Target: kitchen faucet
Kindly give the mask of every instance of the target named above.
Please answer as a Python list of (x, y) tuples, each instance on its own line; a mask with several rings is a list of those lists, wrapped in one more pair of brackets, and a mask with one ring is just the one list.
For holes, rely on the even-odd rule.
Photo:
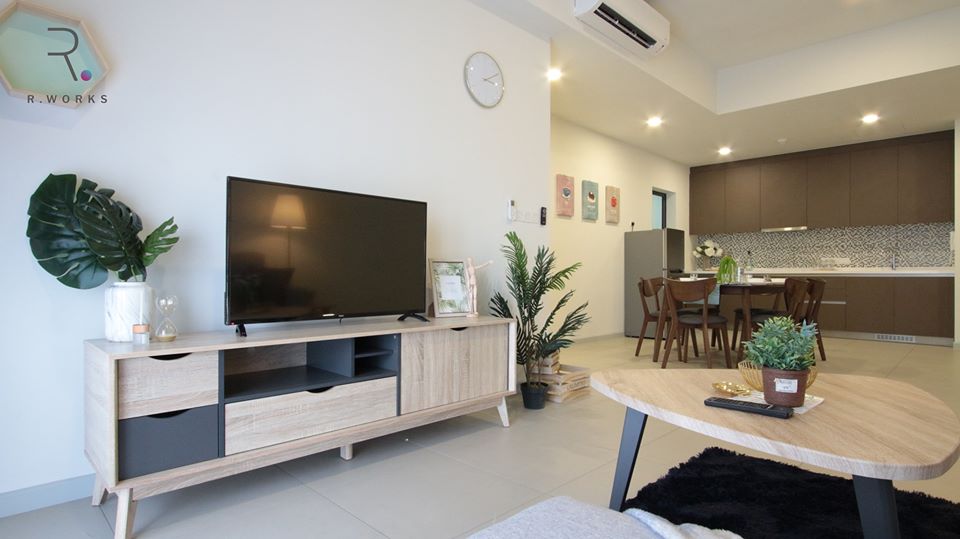
[(890, 267), (893, 271), (897, 269), (897, 260), (896, 253), (894, 250), (892, 253), (891, 251), (890, 262)]

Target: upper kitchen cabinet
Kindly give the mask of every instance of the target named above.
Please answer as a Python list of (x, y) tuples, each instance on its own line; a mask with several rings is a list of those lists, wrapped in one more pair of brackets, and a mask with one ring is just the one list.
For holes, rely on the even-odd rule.
[(807, 191), (806, 195), (807, 227), (812, 228), (846, 227), (850, 224), (851, 162), (850, 152), (816, 155), (807, 159)]
[(898, 216), (900, 224), (917, 223), (950, 222), (954, 219), (953, 211), (954, 199), (953, 189), (954, 179), (953, 163), (954, 159), (953, 141), (952, 137), (903, 145), (899, 146), (899, 184), (898, 189), (899, 197)]
[(856, 150), (851, 153), (850, 174), (850, 226), (856, 226), (898, 224), (898, 145), (886, 145), (867, 149)]
[(807, 213), (806, 207), (807, 189), (807, 164), (805, 158), (793, 158), (762, 163), (760, 167), (760, 225), (762, 229), (805, 226)]
[(725, 173), (723, 169), (715, 168), (711, 169), (692, 169), (690, 175), (690, 234), (705, 234), (725, 232)]
[(760, 230), (760, 165), (753, 164), (730, 167), (726, 171), (725, 184), (725, 233), (756, 232)]

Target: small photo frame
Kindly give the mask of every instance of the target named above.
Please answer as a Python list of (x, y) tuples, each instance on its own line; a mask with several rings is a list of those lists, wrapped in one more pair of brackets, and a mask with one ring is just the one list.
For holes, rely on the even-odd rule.
[(462, 260), (437, 260), (431, 259), (429, 263), (431, 280), (433, 291), (435, 317), (448, 317), (467, 316), (470, 312), (470, 293), (468, 283), (466, 262)]

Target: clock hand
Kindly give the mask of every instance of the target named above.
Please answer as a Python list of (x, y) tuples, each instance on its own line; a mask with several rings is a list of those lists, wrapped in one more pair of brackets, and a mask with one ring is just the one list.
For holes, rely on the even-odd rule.
[(490, 79), (500, 76), (497, 72), (489, 77), (482, 79), (485, 81), (492, 84), (496, 84), (492, 82), (491, 83)]

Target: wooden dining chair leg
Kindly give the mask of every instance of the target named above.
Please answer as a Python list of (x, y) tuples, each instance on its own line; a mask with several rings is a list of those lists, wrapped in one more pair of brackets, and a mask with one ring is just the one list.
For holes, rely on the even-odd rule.
[(693, 348), (695, 357), (699, 357), (699, 352), (698, 345), (696, 339), (695, 331), (691, 327), (688, 331), (688, 337), (692, 339)]
[(657, 325), (655, 331), (654, 348), (652, 360), (655, 364), (658, 360), (658, 357), (661, 350), (661, 343), (666, 340), (666, 333), (668, 330), (667, 325), (664, 318), (658, 318)]
[(733, 367), (731, 360), (731, 351), (726, 331), (725, 329), (721, 331), (722, 344), (725, 357), (725, 362), (728, 369)]
[(635, 357), (638, 356), (642, 345), (645, 338), (646, 328), (647, 330), (649, 320), (645, 317), (643, 322), (635, 352)]
[[(677, 336), (676, 335), (678, 327), (674, 322), (670, 327), (668, 336), (665, 345), (663, 352), (663, 357), (661, 365), (661, 368), (666, 368), (666, 365), (669, 358), (670, 352), (673, 342)], [(678, 344), (678, 357), (680, 348)]]
[(734, 322), (732, 338), (731, 342), (733, 347), (736, 348), (738, 340), (738, 334), (742, 320), (740, 316), (736, 314)]
[(709, 344), (708, 346), (709, 332), (708, 326), (706, 320), (704, 320), (702, 328), (702, 336), (708, 368), (712, 368), (712, 364), (711, 351)]
[(825, 361), (827, 360), (825, 352), (821, 332), (820, 334), (819, 329), (816, 333), (816, 338), (818, 347), (820, 353), (821, 361)]

